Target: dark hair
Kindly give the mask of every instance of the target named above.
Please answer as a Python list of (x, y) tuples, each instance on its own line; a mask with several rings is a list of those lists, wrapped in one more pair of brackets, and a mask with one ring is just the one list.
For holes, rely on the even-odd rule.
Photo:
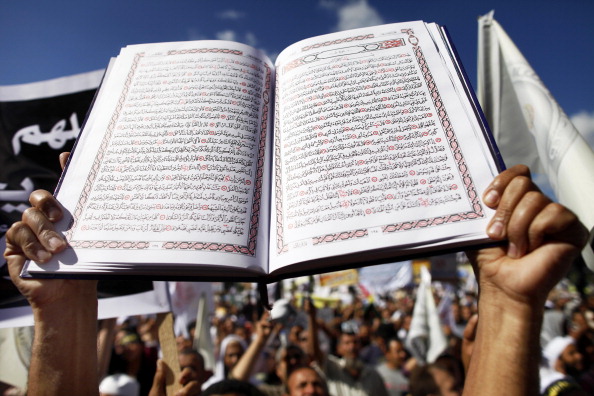
[(440, 394), (440, 390), (434, 379), (432, 374), (430, 371), (430, 366), (424, 365), (415, 368), (412, 372), (410, 377), (409, 390), (411, 396), (426, 396), (432, 394)]
[(197, 324), (196, 320), (191, 321), (187, 326), (187, 330), (189, 334), (191, 331), (192, 330), (196, 328), (196, 324)]
[(246, 396), (265, 396), (261, 391), (249, 382), (232, 379), (227, 379), (214, 383), (204, 390), (201, 394), (203, 396), (224, 395), (225, 394), (232, 393), (241, 395)]
[(318, 373), (318, 371), (311, 366), (306, 365), (302, 365), (302, 366), (295, 367), (288, 375), (286, 380), (283, 385), (283, 387), (285, 394), (289, 395), (290, 394), (290, 390), (288, 385), (289, 383), (289, 378), (296, 372), (303, 369), (308, 370), (309, 370), (315, 373), (318, 378), (319, 378), (324, 389), (326, 395), (330, 394), (329, 393), (328, 387), (326, 382), (324, 378)]

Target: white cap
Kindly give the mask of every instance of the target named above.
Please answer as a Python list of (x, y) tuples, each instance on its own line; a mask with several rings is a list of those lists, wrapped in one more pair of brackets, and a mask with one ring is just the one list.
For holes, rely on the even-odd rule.
[(105, 377), (101, 382), (99, 388), (99, 392), (111, 395), (118, 396), (138, 396), (140, 387), (138, 381), (134, 378), (125, 374), (115, 374)]
[(558, 336), (552, 339), (546, 346), (543, 351), (543, 355), (546, 359), (550, 368), (554, 367), (555, 363), (564, 350), (570, 345), (574, 344), (575, 340), (569, 336), (562, 337)]

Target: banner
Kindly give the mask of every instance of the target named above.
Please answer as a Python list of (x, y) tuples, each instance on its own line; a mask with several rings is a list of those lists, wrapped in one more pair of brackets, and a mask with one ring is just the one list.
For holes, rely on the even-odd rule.
[(350, 270), (337, 271), (329, 273), (319, 274), (320, 286), (327, 287), (337, 287), (343, 285), (356, 285), (359, 279), (358, 274), (356, 269), (348, 269)]
[(444, 334), (439, 316), (436, 307), (431, 287), (431, 276), (428, 269), (424, 265), (421, 269), (421, 281), (417, 291), (417, 295), (413, 311), (413, 316), (411, 321), (410, 328), (405, 341), (405, 346), (418, 361), (422, 364), (429, 363), (433, 363), (447, 347), (447, 340)]
[[(98, 282), (98, 319), (102, 319), (138, 315), (145, 315), (171, 311), (166, 282), (161, 282), (130, 280), (106, 280)], [(0, 328), (9, 328), (33, 326), (33, 312), (27, 301), (12, 284), (10, 280), (2, 279), (0, 290)]]
[[(29, 206), (28, 199), (30, 193), (37, 189), (54, 190), (61, 171), (58, 159), (59, 153), (70, 150), (78, 134), (102, 78), (103, 70), (34, 83), (8, 86), (0, 86), (0, 237), (4, 235), (12, 223), (20, 219), (23, 211)], [(0, 247), (3, 252), (5, 245), (2, 241)]]
[(401, 262), (377, 265), (361, 268), (359, 271), (359, 282), (369, 293), (375, 297), (379, 296), (383, 296), (391, 292), (403, 288), (412, 283), (413, 279), (412, 272), (412, 261)]
[(479, 18), (478, 79), (478, 97), (506, 165), (510, 166), (520, 163), (530, 166), (532, 171), (546, 175), (560, 203), (566, 206), (575, 213), (591, 232), (590, 243), (583, 252), (584, 260), (590, 269), (594, 271), (594, 252), (592, 252), (592, 237), (594, 233), (594, 211), (591, 204), (594, 198), (594, 153), (587, 143), (582, 137), (527, 61), (500, 25), (494, 20), (492, 12)]

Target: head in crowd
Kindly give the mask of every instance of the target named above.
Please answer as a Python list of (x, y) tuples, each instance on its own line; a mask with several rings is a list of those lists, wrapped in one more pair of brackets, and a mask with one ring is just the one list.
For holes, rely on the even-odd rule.
[(197, 381), (200, 386), (207, 380), (210, 374), (205, 369), (204, 359), (200, 353), (194, 349), (190, 348), (185, 348), (178, 353), (178, 358), (181, 370), (182, 371), (185, 369), (189, 369), (191, 373), (190, 380)]
[(187, 326), (187, 330), (189, 335), (189, 337), (192, 341), (195, 337), (195, 332), (197, 323), (196, 320), (192, 320)]
[(99, 388), (100, 396), (139, 396), (140, 386), (136, 379), (126, 374), (116, 374), (105, 377), (100, 383)]
[(114, 343), (114, 352), (118, 355), (126, 362), (130, 363), (141, 359), (143, 354), (143, 344), (140, 335), (131, 329), (122, 329), (116, 333)]
[(292, 344), (300, 345), (302, 333), (305, 333), (304, 328), (302, 325), (298, 324), (293, 324), (290, 328), (287, 337), (287, 341)]
[(405, 363), (408, 356), (407, 352), (402, 341), (396, 338), (392, 338), (387, 341), (385, 357), (386, 364), (393, 369), (402, 369)]
[(344, 369), (352, 378), (358, 378), (363, 370), (364, 364), (359, 358), (359, 354), (361, 349), (361, 345), (359, 340), (357, 334), (346, 332), (340, 334), (337, 344), (336, 349), (337, 354), (343, 358), (344, 365)]
[(336, 352), (345, 359), (356, 359), (358, 358), (361, 346), (360, 341), (357, 334), (350, 332), (344, 332), (340, 334), (336, 348)]
[(293, 370), (306, 364), (306, 355), (302, 349), (298, 346), (293, 344), (289, 344), (278, 349), (276, 355), (276, 373), (283, 383), (285, 383), (288, 377), (292, 372)]
[(227, 379), (214, 383), (201, 392), (201, 396), (264, 396), (264, 394), (249, 382), (230, 379)]
[(291, 396), (328, 396), (328, 391), (326, 383), (318, 373), (317, 371), (312, 368), (307, 366), (303, 366), (295, 369), (288, 377), (286, 385), (286, 395)]
[(225, 337), (222, 342), (220, 348), (219, 353), (216, 359), (214, 373), (202, 387), (207, 388), (215, 383), (223, 380), (227, 378), (233, 368), (237, 363), (247, 348), (247, 346), (244, 340), (235, 334), (232, 334)]
[(193, 344), (193, 343), (192, 339), (184, 337), (184, 336), (180, 334), (176, 338), (176, 344), (178, 352), (179, 352), (187, 348), (191, 348)]
[(414, 369), (410, 377), (410, 396), (460, 396), (461, 392), (456, 387), (456, 381), (453, 375), (445, 368), (435, 364), (430, 364), (428, 365), (420, 366)]
[(226, 337), (223, 341), (221, 345), (221, 354), (226, 376), (228, 375), (230, 371), (237, 363), (245, 351), (247, 347), (245, 342), (242, 338), (238, 336), (233, 334)]
[(549, 368), (560, 373), (571, 376), (576, 376), (582, 371), (583, 367), (582, 356), (577, 349), (574, 339), (569, 336), (561, 337), (559, 336), (552, 339), (543, 350), (543, 355)]

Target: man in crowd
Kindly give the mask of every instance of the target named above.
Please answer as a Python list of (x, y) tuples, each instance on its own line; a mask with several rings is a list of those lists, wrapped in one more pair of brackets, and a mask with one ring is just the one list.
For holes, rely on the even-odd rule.
[[(531, 181), (528, 169), (523, 166), (515, 166), (498, 175), (483, 194), (483, 203), (497, 210), (486, 231), (493, 240), (507, 241), (496, 246), (469, 253), (480, 287), (479, 317), (464, 391), (464, 395), (537, 395), (539, 388), (538, 364), (539, 360), (539, 338), (545, 301), (548, 293), (563, 276), (588, 239), (588, 232), (572, 212), (544, 196)], [(29, 376), (29, 394), (63, 394), (98, 395), (97, 360), (88, 358), (96, 354), (97, 291), (95, 281), (51, 279), (45, 280), (23, 279), (19, 275), (27, 257), (42, 263), (66, 248), (66, 243), (51, 225), (63, 216), (60, 207), (48, 191), (35, 191), (29, 198), (33, 207), (25, 212), (22, 221), (14, 224), (7, 233), (5, 255), (12, 281), (31, 304), (35, 321), (35, 334)], [(63, 317), (74, 317), (76, 321), (64, 321)]]
[(546, 395), (558, 394), (560, 390), (567, 391), (571, 390), (576, 395), (585, 395), (585, 393), (580, 391), (577, 381), (583, 368), (582, 360), (582, 356), (578, 351), (575, 344), (575, 340), (570, 336), (556, 336), (548, 343), (543, 350), (543, 367), (540, 372), (541, 380), (541, 392)]
[(385, 386), (381, 377), (373, 367), (365, 364), (359, 357), (361, 346), (357, 335), (352, 332), (341, 332), (338, 337), (336, 348), (337, 356), (323, 353), (318, 342), (318, 328), (315, 308), (311, 300), (306, 300), (304, 308), (308, 316), (307, 340), (306, 351), (313, 359), (314, 363), (323, 373), (331, 395), (357, 396), (388, 396)]
[(409, 385), (408, 378), (404, 375), (403, 370), (407, 357), (407, 353), (402, 342), (399, 339), (393, 338), (387, 341), (387, 349), (385, 355), (385, 361), (379, 364), (376, 368), (381, 377), (383, 378), (385, 386), (390, 396), (404, 396), (408, 393)]
[(289, 376), (287, 382), (287, 392), (286, 396), (329, 396), (328, 390), (325, 382), (315, 369), (305, 366), (303, 366), (294, 370)]

